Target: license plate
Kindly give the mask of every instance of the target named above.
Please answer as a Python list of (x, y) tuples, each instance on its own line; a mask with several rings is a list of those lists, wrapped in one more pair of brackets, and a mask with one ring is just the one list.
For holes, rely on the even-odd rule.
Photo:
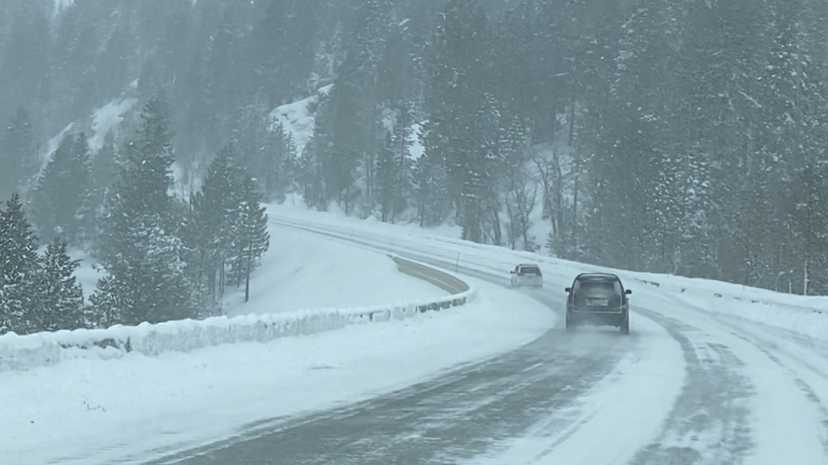
[(589, 306), (600, 306), (604, 307), (608, 306), (609, 300), (608, 298), (602, 297), (590, 297), (586, 299)]

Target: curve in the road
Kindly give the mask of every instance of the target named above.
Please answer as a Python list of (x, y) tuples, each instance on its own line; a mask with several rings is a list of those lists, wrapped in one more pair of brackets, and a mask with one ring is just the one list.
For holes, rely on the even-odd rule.
[[(594, 331), (572, 335), (555, 330), (524, 348), (482, 363), (457, 369), (429, 382), (350, 407), (301, 418), (276, 420), (251, 434), (172, 457), (160, 463), (257, 465), (334, 463), (341, 464), (499, 463), (670, 464), (679, 465), (714, 464), (828, 463), (828, 415), (825, 408), (828, 387), (828, 347), (809, 352), (806, 344), (786, 336), (775, 342), (778, 332), (725, 320), (665, 299), (661, 308), (634, 308), (639, 325), (650, 330), (627, 339), (614, 332)], [(373, 244), (367, 239), (285, 221), (283, 225), (401, 256), (505, 285), (501, 275), (431, 256), (424, 250)], [(544, 291), (533, 295), (558, 311), (561, 303)], [(649, 398), (659, 398), (655, 405), (648, 405)]]
[(578, 354), (572, 354), (572, 341), (559, 331), (554, 331), (519, 350), (448, 374), (438, 379), (360, 404), (274, 426), (273, 432), (229, 444), (217, 445), (188, 452), (189, 459), (169, 458), (159, 463), (259, 465), (292, 464), (412, 464), (429, 463), (454, 464), (486, 450), (499, 440), (521, 433), (539, 419), (555, 412), (570, 412), (576, 408), (579, 396), (607, 374), (636, 341), (611, 332), (595, 339), (593, 347), (586, 347)]
[[(432, 381), (363, 403), (313, 416), (289, 419), (277, 419), (265, 425), (251, 425), (250, 431), (240, 433), (236, 438), (168, 457), (156, 463), (207, 464), (247, 464), (382, 463), (453, 463), (479, 455), (502, 440), (522, 433), (540, 420), (554, 418), (561, 431), (568, 431), (572, 423), (583, 419), (577, 413), (580, 397), (613, 371), (621, 359), (630, 354), (641, 344), (638, 337), (626, 337), (612, 330), (596, 332), (589, 337), (571, 335), (555, 330), (521, 349), (474, 366), (459, 368)], [(503, 285), (503, 277), (471, 269), (461, 271)], [(561, 303), (545, 292), (534, 295), (551, 308), (559, 310)], [(407, 253), (401, 255), (436, 266), (448, 265), (427, 256)]]

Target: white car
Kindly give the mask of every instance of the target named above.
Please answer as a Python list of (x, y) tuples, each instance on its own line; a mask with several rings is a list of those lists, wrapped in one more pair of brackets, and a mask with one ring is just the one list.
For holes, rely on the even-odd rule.
[(511, 279), (510, 281), (511, 287), (543, 287), (543, 278), (541, 270), (539, 266), (534, 264), (518, 264), (511, 272)]

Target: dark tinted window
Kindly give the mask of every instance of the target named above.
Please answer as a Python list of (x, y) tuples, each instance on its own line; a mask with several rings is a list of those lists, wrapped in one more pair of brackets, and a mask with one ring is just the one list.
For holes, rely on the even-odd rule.
[(576, 280), (574, 290), (575, 304), (579, 306), (590, 305), (594, 305), (587, 301), (588, 298), (592, 299), (596, 297), (606, 296), (606, 302), (601, 305), (617, 306), (621, 304), (622, 300), (622, 290), (620, 282), (616, 280), (594, 278), (590, 279)]
[(538, 275), (542, 274), (539, 268), (535, 266), (524, 266), (519, 269), (520, 274)]
[(617, 282), (609, 281), (585, 281), (580, 283), (579, 289), (584, 290), (599, 290), (604, 291), (608, 293), (620, 292), (620, 288)]

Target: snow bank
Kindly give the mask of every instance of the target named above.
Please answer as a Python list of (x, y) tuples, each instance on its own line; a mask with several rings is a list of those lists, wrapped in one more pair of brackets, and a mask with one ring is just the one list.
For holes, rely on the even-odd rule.
[(791, 331), (811, 338), (828, 340), (828, 297), (811, 297), (783, 294), (771, 291), (709, 280), (684, 278), (685, 277), (629, 273), (630, 277), (635, 279), (639, 283), (672, 296), (678, 301), (692, 308), (715, 314), (731, 317), (735, 317), (766, 325)]
[[(245, 342), (265, 342), (286, 337), (307, 335), (344, 328), (349, 325), (403, 319), (428, 312), (439, 311), (466, 304), (475, 294), (475, 290), (467, 287), (452, 295), (394, 305), (381, 305), (358, 308), (338, 308), (300, 311), (266, 315), (256, 314), (233, 317), (216, 317), (203, 320), (185, 320), (154, 324), (143, 324), (134, 327), (116, 326), (108, 329), (64, 331), (20, 336), (12, 333), (0, 336), (0, 371), (22, 370), (51, 365), (74, 359), (105, 359), (120, 358), (132, 352), (154, 357), (167, 352), (187, 352), (206, 347)], [(430, 274), (446, 281), (458, 280), (447, 273), (432, 269)]]

